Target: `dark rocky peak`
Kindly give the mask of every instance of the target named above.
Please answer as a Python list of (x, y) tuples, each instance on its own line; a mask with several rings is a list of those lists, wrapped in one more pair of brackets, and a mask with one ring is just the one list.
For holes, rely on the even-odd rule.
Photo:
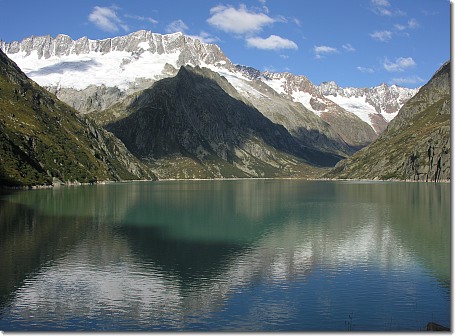
[(236, 64), (238, 65), (235, 65), (236, 70), (240, 72), (248, 78), (248, 79), (253, 80), (260, 78), (263, 74), (261, 71), (252, 67), (242, 65)]

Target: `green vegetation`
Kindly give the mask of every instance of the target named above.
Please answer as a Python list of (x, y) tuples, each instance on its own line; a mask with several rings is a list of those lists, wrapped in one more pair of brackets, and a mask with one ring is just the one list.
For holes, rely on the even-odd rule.
[(347, 159), (342, 161), (323, 177), (348, 179), (415, 180), (426, 181), (449, 180), (450, 178), (450, 63), (446, 63), (433, 77), (432, 80), (404, 105), (397, 116), (389, 125), (385, 132), (374, 142)]
[(124, 148), (123, 144), (107, 132), (99, 128), (91, 121), (77, 114), (77, 112), (27, 78), (4, 54), (0, 54), (0, 185), (16, 186), (49, 185), (57, 179), (63, 182), (91, 183), (103, 180), (116, 180), (146, 178), (154, 176)]

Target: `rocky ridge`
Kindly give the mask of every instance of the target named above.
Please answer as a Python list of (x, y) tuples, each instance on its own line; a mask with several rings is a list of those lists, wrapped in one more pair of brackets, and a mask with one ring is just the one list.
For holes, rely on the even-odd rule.
[(155, 178), (151, 170), (141, 163), (127, 150), (122, 142), (87, 118), (83, 116), (29, 79), (4, 53), (0, 50), (0, 185), (19, 186), (46, 185), (68, 183), (90, 183), (107, 180), (151, 179)]
[(384, 180), (391, 179), (421, 181), (431, 181), (450, 180), (450, 108), (451, 103), (450, 88), (451, 84), (450, 73), (450, 62), (446, 62), (435, 74), (426, 85), (421, 88), (417, 94), (404, 104), (397, 115), (389, 124), (387, 128), (376, 141), (356, 153), (348, 159), (340, 161), (325, 177), (331, 178), (364, 179), (379, 179)]
[(185, 66), (181, 68), (176, 76), (159, 81), (123, 106), (127, 113), (114, 121), (107, 121), (105, 127), (123, 141), (133, 154), (157, 168), (157, 174), (161, 177), (193, 178), (238, 177), (315, 176), (315, 167), (331, 166), (342, 157), (328, 152), (324, 152), (300, 142), (281, 125), (272, 122), (255, 108), (242, 101), (242, 97), (227, 79), (206, 68)]

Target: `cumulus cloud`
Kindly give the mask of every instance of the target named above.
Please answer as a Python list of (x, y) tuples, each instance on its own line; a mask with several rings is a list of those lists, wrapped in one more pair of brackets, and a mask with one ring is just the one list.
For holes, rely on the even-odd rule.
[(227, 33), (242, 34), (256, 33), (262, 30), (264, 26), (271, 24), (278, 20), (274, 19), (263, 13), (251, 11), (244, 5), (240, 5), (238, 9), (231, 6), (219, 5), (210, 9), (211, 17), (206, 21), (211, 25)]
[(260, 49), (270, 50), (293, 49), (299, 49), (296, 43), (288, 39), (283, 38), (275, 35), (271, 35), (267, 38), (253, 37), (246, 39), (248, 46)]
[(386, 31), (376, 31), (370, 34), (371, 37), (376, 40), (383, 42), (387, 42), (391, 40), (392, 38), (392, 32), (390, 31), (384, 30)]
[(184, 33), (188, 28), (188, 27), (183, 21), (179, 19), (180, 20), (176, 20), (167, 25), (168, 26), (164, 30), (168, 33), (173, 33), (180, 32)]
[(374, 73), (374, 69), (366, 67), (358, 66), (357, 68), (360, 72), (367, 73)]
[(121, 29), (125, 31), (129, 30), (128, 26), (119, 18), (115, 10), (118, 8), (114, 7), (103, 7), (95, 6), (92, 11), (89, 15), (89, 21), (95, 24), (99, 28), (105, 31), (113, 33), (117, 32)]
[(402, 58), (404, 57), (399, 57), (394, 62), (388, 61), (387, 57), (383, 63), (384, 69), (388, 71), (389, 72), (401, 72), (409, 68), (416, 66), (416, 62), (410, 57)]
[(328, 46), (323, 46), (314, 46), (314, 51), (317, 59), (322, 58), (323, 55), (326, 54), (331, 54), (338, 53), (338, 51), (336, 48)]

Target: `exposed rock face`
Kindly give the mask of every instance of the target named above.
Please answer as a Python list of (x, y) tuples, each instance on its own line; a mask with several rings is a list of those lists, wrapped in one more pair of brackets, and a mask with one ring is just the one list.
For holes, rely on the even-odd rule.
[(105, 85), (97, 86), (91, 85), (83, 90), (78, 90), (71, 88), (65, 88), (49, 87), (48, 90), (70, 106), (84, 114), (93, 111), (97, 111), (106, 109), (110, 107), (126, 96), (126, 92), (121, 90), (116, 87), (106, 87)]
[(284, 96), (289, 100), (302, 104), (305, 108), (311, 111), (322, 120), (331, 126), (332, 130), (334, 130), (342, 140), (344, 142), (354, 149), (350, 154), (375, 140), (377, 135), (371, 126), (354, 114), (346, 110), (321, 94), (316, 86), (312, 83), (304, 76), (296, 76), (290, 73), (278, 73), (264, 72), (262, 75), (266, 83)]
[(334, 81), (322, 83), (318, 88), (319, 92), (323, 95), (327, 97), (331, 96), (335, 97), (339, 96), (347, 98), (355, 97), (358, 98), (363, 97), (365, 98), (365, 102), (373, 106), (377, 113), (382, 114), (396, 114), (403, 105), (408, 100), (417, 93), (418, 89), (409, 89), (393, 85), (389, 86), (384, 83), (378, 86), (370, 88), (354, 88), (350, 87), (344, 88), (339, 87)]
[(79, 55), (88, 54), (92, 52), (100, 53), (104, 54), (115, 51), (124, 51), (135, 54), (137, 57), (145, 51), (159, 55), (179, 52), (178, 65), (192, 64), (199, 65), (201, 61), (206, 63), (211, 64), (223, 61), (232, 66), (230, 60), (225, 56), (217, 45), (213, 44), (205, 44), (196, 39), (192, 39), (180, 33), (163, 35), (144, 30), (141, 30), (125, 36), (122, 36), (100, 40), (92, 40), (86, 37), (83, 37), (77, 40), (73, 40), (68, 35), (60, 34), (53, 38), (50, 36), (32, 36), (20, 41), (15, 41), (11, 43), (0, 42), (0, 47), (6, 54), (25, 53), (26, 57), (33, 52), (37, 53), (38, 58), (49, 58), (53, 56), (67, 56), (71, 54)]
[(39, 184), (92, 182), (103, 180), (148, 179), (154, 178), (153, 173), (136, 159), (117, 138), (99, 127), (92, 121), (84, 117), (30, 80), (4, 53), (0, 52), (0, 185), (34, 185)]
[(450, 180), (450, 104), (451, 100), (450, 93), (450, 62), (447, 62), (439, 69), (427, 84), (420, 89), (418, 93), (403, 106), (395, 119), (390, 122), (386, 130), (377, 140), (348, 159), (339, 162), (336, 166), (326, 177), (358, 179), (392, 179), (426, 181)]
[(245, 176), (262, 177), (285, 176), (309, 176), (314, 174), (314, 169), (308, 165), (325, 166), (333, 164), (339, 160), (339, 156), (306, 146), (291, 135), (283, 126), (273, 123), (256, 109), (244, 102), (242, 97), (226, 79), (207, 69), (187, 67), (181, 68), (176, 77), (160, 80), (133, 100), (127, 107), (127, 116), (105, 126), (122, 140), (132, 153), (158, 167), (158, 175), (164, 177), (169, 173), (174, 177), (240, 177)]
[[(259, 75), (254, 73), (251, 69), (243, 67), (241, 69), (252, 76), (263, 76), (265, 81), (277, 91), (286, 95), (290, 99), (302, 103), (305, 107), (319, 115), (324, 119), (324, 114), (320, 112), (341, 114), (340, 113), (353, 113), (363, 121), (367, 123), (379, 134), (384, 130), (388, 122), (395, 117), (402, 105), (416, 93), (419, 89), (410, 89), (399, 87), (395, 85), (389, 86), (385, 84), (370, 88), (341, 88), (334, 82), (325, 82), (318, 86), (313, 84), (304, 76), (296, 76), (290, 73), (279, 73), (265, 72)], [(368, 143), (375, 139), (375, 137), (369, 139)], [(352, 134), (349, 131), (345, 134)]]

